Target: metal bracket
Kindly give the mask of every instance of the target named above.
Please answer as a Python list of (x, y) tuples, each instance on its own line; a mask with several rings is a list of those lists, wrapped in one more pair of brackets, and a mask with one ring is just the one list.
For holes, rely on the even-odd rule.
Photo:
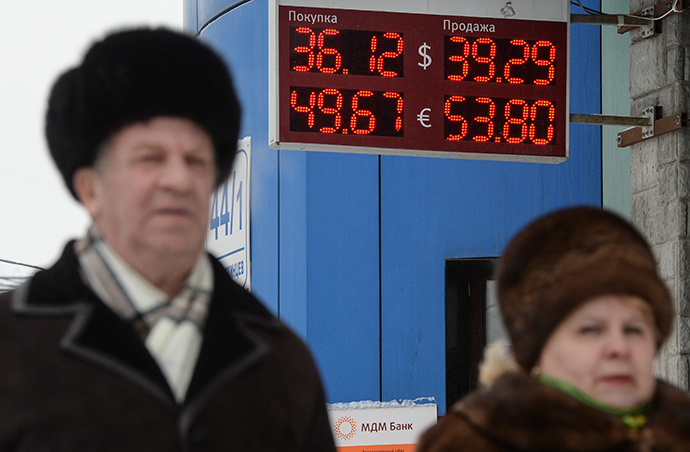
[(614, 115), (584, 114), (577, 114), (571, 113), (569, 116), (569, 123), (603, 125), (617, 125), (640, 126), (647, 126), (651, 125), (653, 121), (646, 117), (612, 116)]
[[(633, 16), (648, 17), (658, 17), (672, 10), (674, 0), (665, 0), (652, 6), (636, 12), (632, 13)], [(647, 25), (643, 28), (642, 35), (643, 39), (655, 36), (661, 33), (661, 25), (662, 21), (651, 21), (647, 20)], [(677, 0), (676, 9), (678, 12), (682, 12), (690, 8), (690, 0)], [(628, 32), (637, 27), (637, 26), (625, 24), (619, 24), (617, 32), (621, 34)]]
[[(623, 14), (616, 15), (612, 14), (570, 14), (570, 24), (616, 25), (618, 34), (622, 34), (628, 32), (636, 28), (642, 28), (642, 39), (653, 37), (661, 33), (661, 20), (650, 20), (654, 17), (659, 17), (667, 13), (672, 10), (674, 4), (674, 0), (665, 0), (655, 5), (627, 15)], [(674, 13), (682, 12), (690, 8), (690, 0), (678, 0), (676, 6)]]
[[(650, 21), (649, 25), (641, 27), (642, 38), (645, 39), (653, 37), (661, 33), (661, 21)], [(641, 15), (647, 17), (654, 17), (654, 6), (643, 9), (640, 13)]]
[[(647, 107), (642, 111), (642, 116), (649, 119), (649, 125), (642, 127), (641, 132), (643, 139), (650, 138), (654, 135), (654, 129), (656, 117), (656, 107), (652, 106), (651, 107)], [(658, 108), (660, 115), (660, 108)]]
[(644, 109), (641, 117), (616, 116), (608, 115), (597, 115), (577, 114), (571, 113), (569, 116), (569, 122), (575, 124), (614, 125), (624, 125), (635, 126), (618, 133), (616, 141), (619, 147), (625, 147), (647, 139), (687, 127), (687, 112), (683, 112), (664, 118), (661, 117), (662, 109), (660, 106), (652, 106)]
[(643, 126), (630, 128), (618, 133), (617, 138), (618, 147), (624, 147), (664, 134), (687, 127), (687, 112), (681, 112), (671, 116), (665, 117), (661, 117), (661, 106), (649, 107), (644, 109), (645, 118), (653, 119), (653, 125), (649, 126)]
[(651, 20), (641, 17), (631, 17), (631, 15), (613, 15), (605, 14), (607, 15), (581, 14), (570, 14), (570, 24), (585, 24), (606, 25), (627, 26), (631, 30), (635, 28), (648, 25)]

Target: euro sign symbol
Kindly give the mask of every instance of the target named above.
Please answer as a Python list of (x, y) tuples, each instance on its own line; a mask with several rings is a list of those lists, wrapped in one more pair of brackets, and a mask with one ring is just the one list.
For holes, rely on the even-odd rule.
[(431, 124), (427, 124), (427, 121), (431, 120), (430, 119), (428, 113), (432, 110), (429, 108), (423, 108), (417, 116), (417, 119), (423, 127), (427, 128), (431, 128)]
[(429, 50), (432, 48), (425, 42), (420, 46), (418, 50), (419, 55), (423, 57), (423, 62), (418, 63), (418, 65), (422, 67), (423, 67), (425, 71), (429, 65), (430, 67), (430, 65), (432, 61), (431, 57), (427, 54), (427, 50)]

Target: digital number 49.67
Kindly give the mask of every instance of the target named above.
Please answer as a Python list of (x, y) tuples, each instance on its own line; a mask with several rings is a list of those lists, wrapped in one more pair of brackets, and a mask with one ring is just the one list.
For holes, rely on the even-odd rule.
[(238, 209), (238, 229), (242, 230), (243, 225), (242, 210), (242, 180), (236, 185), (236, 171), (233, 171), (232, 178), (232, 194), (228, 197), (229, 181), (227, 179), (223, 185), (220, 204), (218, 200), (219, 190), (215, 190), (211, 210), (210, 230), (215, 231), (215, 240), (218, 240), (218, 229), (225, 225), (225, 235), (232, 235), (235, 222), (235, 204), (239, 204)]

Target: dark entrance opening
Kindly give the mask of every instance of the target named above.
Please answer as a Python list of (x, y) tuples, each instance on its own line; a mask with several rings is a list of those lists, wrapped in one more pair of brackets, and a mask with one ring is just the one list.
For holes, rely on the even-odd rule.
[(446, 320), (445, 324), (446, 336), (446, 403), (448, 407), (469, 392), (478, 387), (478, 369), (483, 356), (484, 346), (503, 335), (492, 277), (497, 258), (481, 258), (479, 259), (446, 259), (445, 273), (446, 283), (446, 298), (445, 302)]

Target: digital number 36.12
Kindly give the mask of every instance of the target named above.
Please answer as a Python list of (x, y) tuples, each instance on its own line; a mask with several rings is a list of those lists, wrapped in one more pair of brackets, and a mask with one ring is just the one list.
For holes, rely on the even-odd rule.
[(297, 27), (290, 30), (290, 70), (297, 72), (316, 72), (324, 74), (369, 75), (387, 77), (403, 77), (403, 57), (404, 41), (401, 33), (358, 30), (321, 29), (306, 27)]

